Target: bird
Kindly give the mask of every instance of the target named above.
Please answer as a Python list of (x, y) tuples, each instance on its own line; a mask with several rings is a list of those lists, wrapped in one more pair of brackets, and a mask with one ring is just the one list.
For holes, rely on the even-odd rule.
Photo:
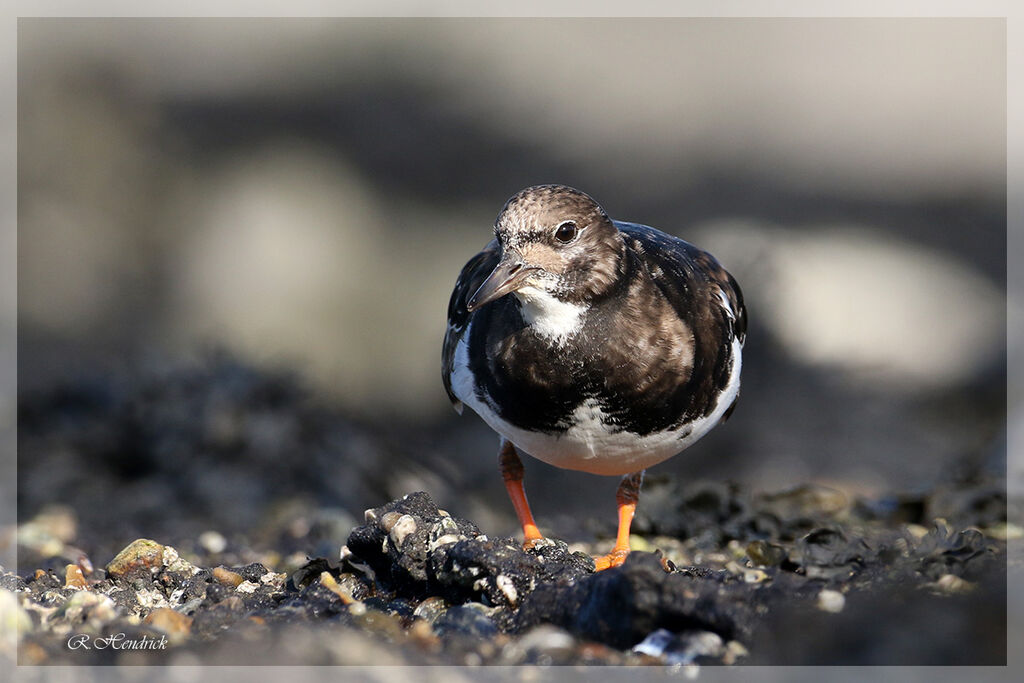
[(747, 315), (739, 285), (711, 254), (679, 238), (643, 224), (613, 220), (587, 193), (564, 185), (548, 184), (525, 188), (506, 200), (494, 223), (494, 238), (461, 269), (450, 298), (442, 355), (442, 379), (449, 399), (460, 414), (467, 405), (499, 435), (499, 468), (529, 548), (543, 540), (525, 493), (521, 452), (560, 468), (622, 478), (616, 493), (618, 532), (611, 552), (594, 558), (596, 572), (623, 564), (630, 551), (630, 531), (645, 470), (683, 451), (732, 414), (738, 398)]

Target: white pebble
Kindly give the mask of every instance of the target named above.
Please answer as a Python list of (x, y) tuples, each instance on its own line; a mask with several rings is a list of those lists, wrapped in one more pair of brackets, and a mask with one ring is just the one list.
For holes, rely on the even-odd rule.
[(226, 549), (227, 541), (223, 535), (216, 531), (210, 530), (201, 533), (198, 538), (199, 544), (208, 552), (214, 554), (222, 553)]
[(503, 574), (498, 574), (495, 580), (498, 587), (509, 601), (510, 605), (515, 606), (518, 598), (517, 592), (511, 579), (507, 576)]
[(402, 515), (394, 524), (390, 531), (390, 535), (396, 547), (400, 548), (406, 537), (416, 531), (417, 527), (415, 520), (411, 515)]
[(829, 589), (824, 589), (818, 594), (817, 601), (817, 607), (824, 611), (832, 613), (838, 613), (842, 611), (845, 605), (845, 596), (841, 593), (837, 591)]

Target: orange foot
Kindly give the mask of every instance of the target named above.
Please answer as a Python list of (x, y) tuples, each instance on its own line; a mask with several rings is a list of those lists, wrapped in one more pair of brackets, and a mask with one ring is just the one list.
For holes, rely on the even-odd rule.
[(546, 538), (538, 534), (535, 536), (526, 536), (522, 546), (524, 551), (528, 551), (540, 546), (543, 546), (550, 543)]
[(624, 563), (630, 551), (628, 547), (623, 548), (614, 548), (609, 554), (593, 558), (595, 563), (595, 572), (600, 571), (614, 567), (618, 567)]

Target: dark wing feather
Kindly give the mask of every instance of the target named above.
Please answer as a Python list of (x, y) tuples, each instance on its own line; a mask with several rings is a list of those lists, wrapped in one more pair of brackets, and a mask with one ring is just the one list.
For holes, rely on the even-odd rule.
[(716, 296), (704, 297), (722, 311), (729, 320), (732, 333), (743, 343), (747, 328), (747, 315), (741, 289), (732, 275), (725, 270), (711, 254), (681, 239), (641, 224), (614, 221), (615, 225), (625, 235), (627, 244), (635, 249), (631, 242), (638, 240), (645, 259), (661, 268), (670, 277), (656, 279), (656, 283), (665, 293), (668, 299), (685, 320), (694, 314), (693, 305), (699, 299), (694, 291), (688, 291), (684, 283), (690, 283), (694, 288), (717, 285), (726, 297), (732, 310), (731, 314), (722, 307)]
[(448, 308), (448, 323), (442, 350), (442, 379), (449, 399), (461, 414), (462, 402), (454, 395), (451, 384), (451, 374), (453, 370), (455, 351), (468, 325), (471, 314), (466, 309), (467, 302), (497, 265), (500, 259), (500, 249), (496, 240), (492, 240), (482, 251), (469, 260), (460, 273), (451, 296)]
[[(747, 315), (741, 290), (737, 282), (718, 262), (712, 255), (680, 239), (643, 225), (616, 221), (615, 225), (623, 233), (628, 248), (642, 255), (649, 268), (659, 268), (665, 276), (652, 278), (681, 318), (689, 324), (694, 334), (696, 356), (703, 356), (700, 350), (723, 348), (723, 342), (733, 336), (743, 345), (747, 328)], [(688, 388), (699, 405), (710, 406), (710, 397), (725, 386), (733, 361), (730, 353), (718, 353), (711, 356), (710, 372), (702, 374), (703, 378), (699, 384)], [(729, 406), (721, 421), (727, 420), (735, 406), (735, 401)], [(728, 302), (727, 308), (718, 295), (719, 290)]]

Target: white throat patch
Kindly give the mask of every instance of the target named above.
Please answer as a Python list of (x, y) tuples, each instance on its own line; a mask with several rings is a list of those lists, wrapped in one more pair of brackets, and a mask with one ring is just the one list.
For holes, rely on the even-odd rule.
[(570, 337), (579, 332), (582, 326), (585, 307), (561, 301), (542, 289), (526, 285), (513, 293), (521, 303), (521, 311), (525, 321), (537, 334), (558, 344), (562, 344)]

